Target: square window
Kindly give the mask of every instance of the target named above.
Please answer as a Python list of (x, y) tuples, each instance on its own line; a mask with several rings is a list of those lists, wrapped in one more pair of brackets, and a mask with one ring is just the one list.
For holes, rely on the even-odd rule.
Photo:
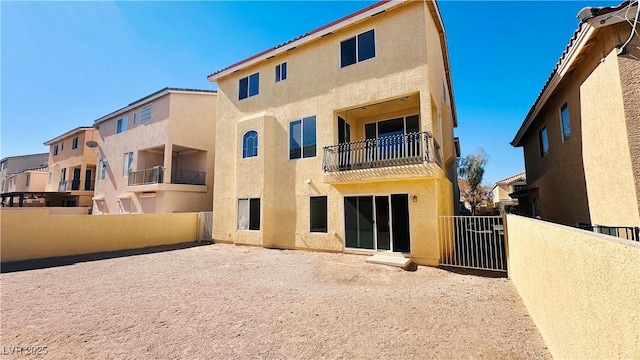
[(342, 41), (340, 45), (341, 55), (340, 54), (341, 67), (344, 67), (375, 57), (376, 53), (375, 46), (375, 33), (373, 29), (360, 34), (352, 38)]
[(538, 135), (539, 138), (540, 156), (543, 157), (548, 154), (549, 150), (549, 147), (548, 138), (546, 126), (543, 126)]
[(327, 223), (328, 223), (327, 212), (327, 196), (320, 196), (316, 197), (310, 197), (310, 232), (319, 232), (326, 233), (328, 228)]
[(237, 219), (238, 223), (238, 230), (260, 230), (260, 198), (253, 198), (249, 199), (238, 199), (238, 215)]
[(290, 124), (290, 159), (314, 157), (316, 156), (316, 119), (315, 115), (310, 117), (307, 117), (300, 120), (292, 121)]
[(259, 72), (246, 77), (239, 80), (239, 100), (241, 100), (259, 94)]
[(275, 73), (275, 81), (278, 82), (286, 79), (287, 77), (287, 64), (285, 61), (284, 63), (277, 65), (276, 64)]
[(571, 135), (570, 119), (568, 106), (566, 102), (561, 108), (560, 110), (561, 120), (561, 125), (563, 140), (563, 142), (569, 139)]

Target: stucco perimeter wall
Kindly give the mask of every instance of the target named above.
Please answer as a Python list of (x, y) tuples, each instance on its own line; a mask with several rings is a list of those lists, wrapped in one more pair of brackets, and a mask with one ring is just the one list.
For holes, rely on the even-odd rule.
[(102, 216), (51, 215), (46, 211), (39, 210), (31, 211), (1, 211), (0, 213), (1, 235), (1, 246), (0, 261), (5, 262), (111, 251), (140, 248), (161, 245), (175, 244), (195, 241), (197, 236), (198, 213), (164, 214), (141, 214)]
[(513, 215), (507, 215), (507, 222), (509, 250), (509, 274), (548, 347), (554, 358), (561, 359), (640, 359), (640, 244), (560, 225)]

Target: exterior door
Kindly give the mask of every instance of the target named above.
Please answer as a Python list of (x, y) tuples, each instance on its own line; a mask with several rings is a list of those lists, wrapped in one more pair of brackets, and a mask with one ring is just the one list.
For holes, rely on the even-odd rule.
[(350, 124), (343, 119), (340, 115), (338, 118), (338, 141), (339, 143), (338, 150), (339, 170), (347, 170), (351, 169), (351, 154), (350, 135)]
[(80, 188), (80, 181), (81, 169), (79, 168), (74, 168), (73, 170), (72, 189), (73, 190), (79, 190)]
[(86, 169), (85, 178), (85, 183), (84, 190), (91, 191), (89, 190), (93, 190), (94, 186), (93, 187), (92, 169), (88, 168)]
[(410, 253), (410, 231), (408, 194), (395, 194), (393, 195), (367, 196), (353, 196), (344, 198), (345, 234), (345, 247), (349, 248)]

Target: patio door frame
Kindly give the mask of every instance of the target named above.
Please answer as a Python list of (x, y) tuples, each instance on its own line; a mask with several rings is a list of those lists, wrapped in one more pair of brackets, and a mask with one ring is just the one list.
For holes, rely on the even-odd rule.
[[(380, 252), (386, 252), (404, 254), (411, 254), (411, 238), (409, 235), (409, 252), (394, 251), (393, 213), (393, 208), (391, 199), (393, 195), (405, 195), (407, 199), (408, 231), (410, 235), (411, 230), (409, 194), (407, 193), (376, 193), (372, 194), (347, 194), (343, 195), (343, 234), (344, 242), (343, 247), (348, 250)], [(347, 232), (347, 226), (345, 216), (344, 200), (350, 197), (360, 198), (364, 197), (372, 199), (372, 208), (373, 212), (372, 216), (373, 226), (373, 249), (352, 247), (347, 247), (347, 240), (346, 236)], [(378, 232), (377, 209), (376, 197), (387, 197), (388, 216), (389, 240), (389, 249), (378, 249)]]

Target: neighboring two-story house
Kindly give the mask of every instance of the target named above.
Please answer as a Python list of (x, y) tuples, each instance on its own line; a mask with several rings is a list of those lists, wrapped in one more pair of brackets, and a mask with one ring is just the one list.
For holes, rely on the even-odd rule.
[(493, 185), (492, 192), (493, 195), (492, 200), (495, 208), (500, 210), (502, 212), (512, 213), (513, 212), (520, 212), (518, 207), (519, 203), (518, 198), (521, 194), (526, 193), (526, 172), (523, 172), (498, 181)]
[(640, 38), (637, 34), (639, 24), (631, 25), (638, 14), (638, 2), (623, 2), (616, 7), (586, 8), (579, 13), (582, 21), (512, 142), (515, 147), (523, 147), (526, 167), (527, 194), (519, 200), (525, 203), (528, 214), (550, 221), (570, 225), (585, 224), (611, 226), (640, 226)]
[(367, 252), (381, 251), (402, 254), (420, 264), (437, 265), (440, 256), (437, 216), (453, 215), (456, 172), (456, 147), (452, 130), (457, 124), (443, 24), (435, 1), (382, 1), (212, 74), (208, 80), (218, 83), (218, 116), (216, 126), (216, 176), (214, 196), (214, 241), (280, 248)]
[(44, 143), (50, 147), (48, 175), (46, 184), (47, 198), (47, 206), (58, 207), (91, 207), (93, 194), (96, 166), (96, 154), (92, 149), (86, 146), (86, 142), (93, 140), (95, 136), (93, 127), (78, 127)]
[(93, 199), (93, 214), (191, 212), (212, 210), (214, 159), (214, 145), (216, 110), (216, 91), (165, 88), (98, 119), (94, 123), (98, 135), (95, 149), (98, 159), (95, 192)]
[(35, 154), (7, 157), (0, 160), (0, 195), (3, 206), (22, 206), (27, 202), (31, 202), (35, 196), (34, 192), (45, 192), (42, 176), (43, 169), (46, 169), (49, 157), (47, 153), (40, 154)]

